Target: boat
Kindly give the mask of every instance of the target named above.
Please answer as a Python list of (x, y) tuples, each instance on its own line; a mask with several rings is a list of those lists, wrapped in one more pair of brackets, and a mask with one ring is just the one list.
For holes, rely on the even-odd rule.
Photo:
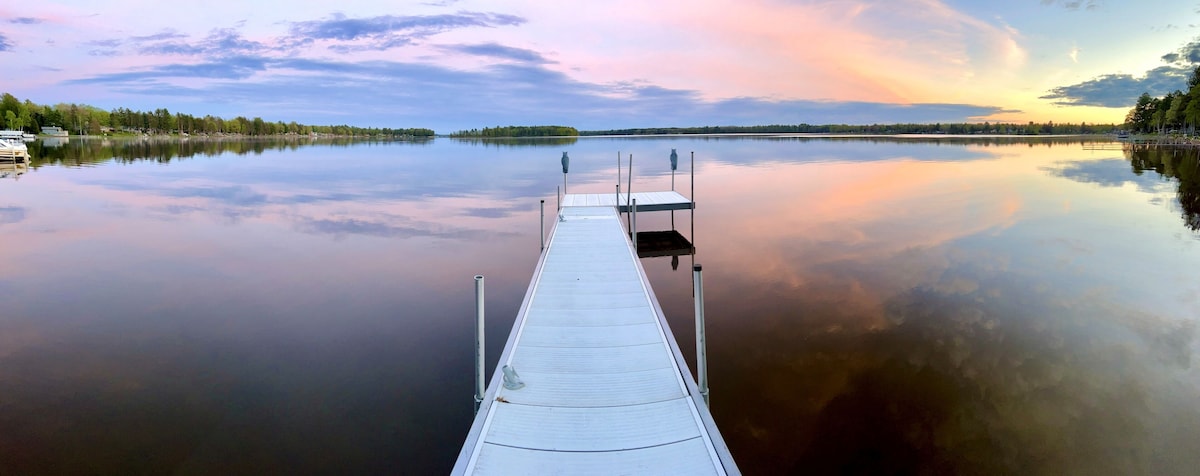
[(46, 126), (41, 128), (42, 135), (47, 135), (53, 137), (59, 137), (64, 138), (68, 137), (68, 132), (60, 127), (54, 126)]
[(25, 162), (29, 162), (29, 156), (27, 146), (19, 140), (4, 139), (0, 139), (0, 161)]
[(22, 140), (24, 136), (24, 132), (20, 130), (0, 130), (0, 139), (7, 140)]

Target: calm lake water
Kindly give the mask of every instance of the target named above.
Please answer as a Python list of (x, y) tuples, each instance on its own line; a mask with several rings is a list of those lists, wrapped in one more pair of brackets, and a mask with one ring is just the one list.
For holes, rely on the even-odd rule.
[[(824, 473), (903, 474), (1194, 474), (1200, 463), (1200, 372), (1196, 361), (1200, 286), (1200, 168), (1195, 150), (1128, 150), (1104, 141), (923, 138), (590, 138), (562, 142), (204, 142), (78, 141), (30, 149), (38, 159), (27, 171), (0, 164), (0, 450), (0, 474), (441, 474), (449, 471), (472, 421), (473, 275), (487, 276), (488, 360), (494, 366), (539, 256), (538, 200), (554, 210), (561, 152), (571, 153), (571, 191), (613, 192), (618, 152), (634, 155), (634, 190), (670, 189), (669, 152), (675, 147), (682, 158), (676, 187), (688, 193), (688, 154), (696, 152), (695, 261), (704, 265), (712, 412), (739, 466), (748, 474)], [(642, 259), (684, 354), (694, 359), (689, 256)], [(692, 229), (689, 213), (639, 214), (639, 230)]]

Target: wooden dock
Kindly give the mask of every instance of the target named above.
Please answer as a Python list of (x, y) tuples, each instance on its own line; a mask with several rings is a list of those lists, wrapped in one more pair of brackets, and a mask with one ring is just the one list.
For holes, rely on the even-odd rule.
[[(620, 218), (615, 194), (566, 194), (548, 245), (542, 254), (511, 333), (452, 474), (740, 474), (685, 363)], [(673, 192), (634, 193), (639, 211), (693, 208), (692, 202)], [(503, 368), (512, 368), (524, 386), (506, 389)]]

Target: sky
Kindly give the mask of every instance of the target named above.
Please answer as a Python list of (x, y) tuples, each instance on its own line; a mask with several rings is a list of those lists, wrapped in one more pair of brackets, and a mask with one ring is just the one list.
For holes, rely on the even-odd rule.
[(292, 0), (169, 2), (154, 0), (0, 2), (0, 90), (39, 104), (78, 103), (110, 109), (154, 110), (312, 124), (345, 124), (364, 127), (428, 127), (440, 133), (504, 125), (567, 125), (583, 130), (720, 125), (921, 123), (946, 122), (1059, 122), (1120, 123), (1141, 92), (1158, 96), (1186, 86), (1187, 74), (1200, 64), (1200, 0), (717, 0), (607, 0), (603, 2), (490, 1), (474, 0), (300, 2)]

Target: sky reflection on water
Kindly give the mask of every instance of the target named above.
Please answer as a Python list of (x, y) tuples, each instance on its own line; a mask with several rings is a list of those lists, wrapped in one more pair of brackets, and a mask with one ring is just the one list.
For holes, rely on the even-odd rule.
[[(208, 145), (165, 152), (150, 146), (75, 144), (16, 180), (0, 180), (0, 228), (10, 243), (0, 256), (0, 429), (0, 466), (0, 472), (282, 473), (297, 469), (361, 473), (447, 472), (470, 423), (471, 275), (488, 275), (489, 357), (496, 360), (536, 261), (539, 198), (553, 211), (560, 149), (572, 154), (571, 191), (612, 192), (618, 151), (634, 154), (635, 190), (669, 189), (668, 151), (680, 149), (679, 190), (690, 190), (687, 152), (697, 151), (696, 261), (704, 263), (714, 415), (738, 463), (748, 474), (800, 472), (1118, 473), (1183, 474), (1200, 463), (1200, 375), (1193, 365), (1200, 294), (1200, 237), (1193, 227), (1196, 154), (1086, 149), (1072, 140), (1031, 143), (838, 139), (584, 138), (573, 143), (536, 146), (439, 140), (422, 144), (261, 145), (244, 154)], [(674, 272), (667, 257), (642, 260), (685, 355), (693, 356), (690, 283), (686, 265)], [(639, 230), (671, 228), (669, 213), (639, 215)], [(689, 215), (677, 212), (674, 225), (688, 234)]]

